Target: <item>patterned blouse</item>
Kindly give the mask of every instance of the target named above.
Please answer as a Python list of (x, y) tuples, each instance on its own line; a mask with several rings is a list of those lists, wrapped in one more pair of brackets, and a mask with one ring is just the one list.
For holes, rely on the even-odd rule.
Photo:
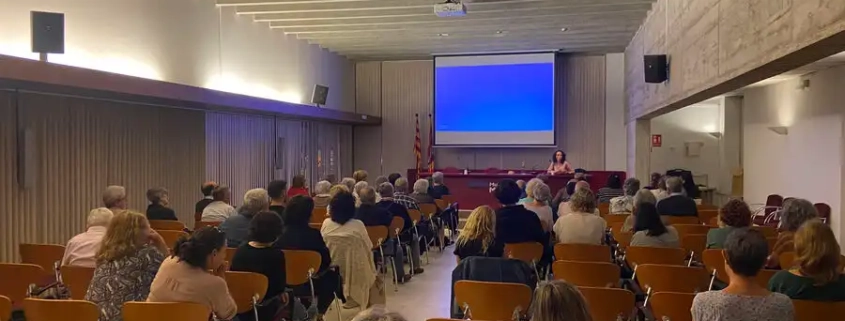
[(749, 296), (730, 294), (719, 291), (700, 292), (695, 296), (691, 309), (692, 319), (698, 321), (794, 321), (794, 311), (791, 299), (785, 295), (778, 293), (771, 293), (766, 296)]
[(122, 321), (122, 307), (125, 302), (134, 301), (145, 301), (150, 291), (151, 284), (165, 256), (152, 246), (144, 246), (131, 255), (112, 261), (97, 266), (84, 300), (96, 303), (100, 311), (99, 321)]

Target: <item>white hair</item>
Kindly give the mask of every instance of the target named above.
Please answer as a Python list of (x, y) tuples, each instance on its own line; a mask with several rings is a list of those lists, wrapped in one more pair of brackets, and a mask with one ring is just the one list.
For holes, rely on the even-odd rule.
[(418, 179), (414, 184), (413, 189), (415, 193), (424, 194), (426, 194), (428, 190), (429, 186), (429, 182), (427, 180), (423, 179)]
[(528, 181), (525, 187), (527, 197), (533, 198), (534, 192), (535, 187), (539, 184), (544, 184), (542, 180), (538, 178), (532, 178), (532, 179)]
[(681, 178), (677, 177), (670, 177), (666, 179), (666, 183), (667, 189), (670, 193), (679, 193), (683, 192), (683, 182)]
[(383, 306), (379, 305), (372, 307), (357, 314), (351, 321), (408, 321), (400, 314), (395, 312), (389, 311)]
[(353, 178), (347, 177), (346, 177), (341, 180), (340, 184), (345, 185), (350, 192), (354, 190), (354, 186), (356, 183), (356, 182)]
[(315, 190), (315, 194), (328, 194), (330, 190), (332, 185), (329, 181), (325, 180), (324, 180), (317, 182), (314, 189)]
[(266, 209), (269, 205), (269, 197), (268, 193), (265, 189), (261, 188), (256, 188), (250, 190), (245, 193), (244, 198), (244, 202), (241, 207), (245, 213), (251, 214), (255, 214), (262, 210)]
[(401, 177), (395, 180), (394, 187), (395, 192), (405, 193), (408, 189), (408, 180), (405, 178)]
[(126, 199), (126, 189), (122, 186), (113, 185), (108, 187), (104, 190), (102, 198), (105, 207), (110, 208), (117, 206), (120, 202)]
[(540, 183), (535, 185), (533, 191), (533, 198), (537, 201), (547, 203), (551, 200), (551, 191), (549, 186), (544, 183)]
[(443, 184), (444, 176), (445, 175), (441, 172), (434, 172), (431, 177), (433, 182), (434, 183), (439, 184)]
[(365, 181), (360, 181), (356, 183), (355, 183), (353, 188), (354, 194), (359, 195), (361, 191), (362, 190), (367, 187), (368, 187), (368, 183)]
[(104, 207), (99, 207), (101, 208), (96, 208), (90, 211), (87, 217), (87, 226), (91, 227), (94, 226), (107, 226), (114, 215), (112, 211)]

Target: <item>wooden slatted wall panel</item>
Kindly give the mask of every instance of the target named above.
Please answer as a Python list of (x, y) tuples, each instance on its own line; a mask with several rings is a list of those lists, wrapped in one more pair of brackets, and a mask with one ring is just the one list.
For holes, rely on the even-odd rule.
[[(605, 55), (574, 55), (558, 60), (558, 88), (560, 107), (563, 111), (563, 127), (557, 130), (565, 132), (563, 136), (559, 138), (559, 146), (567, 152), (568, 160), (576, 166), (588, 169), (604, 169), (605, 163), (605, 130), (606, 74), (605, 70), (606, 62)], [(612, 137), (611, 139), (627, 139), (624, 137)]]
[[(404, 174), (407, 169), (415, 166), (415, 157), (413, 151), (415, 132), (415, 114), (420, 113), (420, 127), (423, 152), (423, 165), (425, 169), (427, 162), (425, 151), (428, 145), (428, 114), (432, 111), (433, 101), (433, 74), (432, 61), (400, 61), (382, 63), (382, 132), (383, 170), (385, 174), (396, 172)], [(378, 146), (373, 142), (374, 147)]]

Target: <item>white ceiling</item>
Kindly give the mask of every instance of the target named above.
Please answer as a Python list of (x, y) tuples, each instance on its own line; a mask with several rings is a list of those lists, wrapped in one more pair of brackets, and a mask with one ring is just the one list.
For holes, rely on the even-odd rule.
[(252, 16), (256, 21), (266, 23), (269, 27), (357, 60), (426, 58), (436, 54), (542, 51), (559, 50), (567, 52), (622, 52), (645, 17), (654, 0), (464, 0), (469, 12), (465, 17), (439, 18), (433, 13), (434, 4), (444, 0), (217, 0), (217, 6), (234, 6), (238, 14)]
[(808, 64), (761, 81), (748, 86), (738, 91), (740, 92), (745, 89), (763, 86), (780, 82), (794, 79), (826, 69), (845, 64), (845, 52), (841, 52), (830, 56)]

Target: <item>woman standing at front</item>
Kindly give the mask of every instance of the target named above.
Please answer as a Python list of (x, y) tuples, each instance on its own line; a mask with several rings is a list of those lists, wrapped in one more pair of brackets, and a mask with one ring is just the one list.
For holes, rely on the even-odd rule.
[(550, 165), (547, 171), (549, 175), (571, 174), (575, 172), (574, 171), (570, 163), (566, 162), (566, 154), (561, 150), (557, 150), (554, 154)]
[(131, 301), (144, 301), (150, 292), (151, 284), (168, 250), (165, 242), (160, 235), (150, 228), (149, 223), (143, 214), (125, 210), (115, 214), (111, 220), (96, 256), (97, 266), (84, 300), (94, 302), (100, 310), (100, 321), (123, 321), (122, 312), (123, 303)]

